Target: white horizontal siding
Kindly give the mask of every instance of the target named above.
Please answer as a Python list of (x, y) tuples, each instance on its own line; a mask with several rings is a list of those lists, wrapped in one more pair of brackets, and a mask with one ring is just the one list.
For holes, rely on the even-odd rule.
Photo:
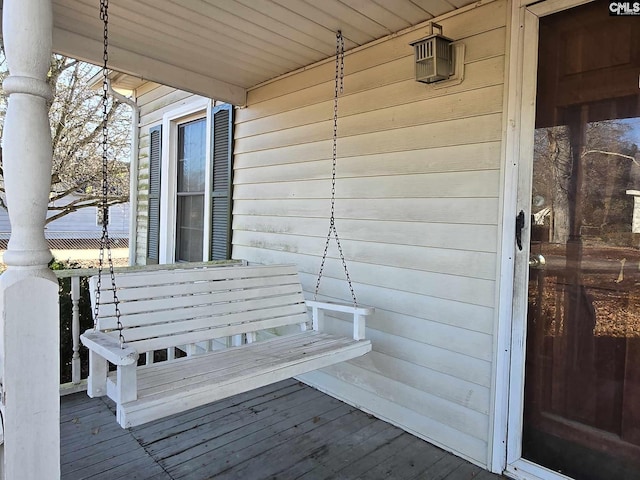
[[(341, 157), (346, 157), (399, 152), (450, 146), (476, 144), (501, 140), (501, 113), (488, 113), (490, 114), (421, 125), (416, 125), (398, 129), (375, 131), (375, 127), (370, 127), (373, 131), (351, 136), (341, 137), (338, 143)], [(265, 145), (274, 146), (261, 151), (252, 138), (252, 150), (243, 146), (244, 139), (238, 139), (235, 153), (240, 161), (239, 169), (254, 166), (273, 165), (283, 163), (297, 163), (296, 159), (303, 158), (307, 161), (315, 161), (327, 158), (331, 155), (332, 141), (328, 139), (309, 143), (287, 144), (286, 137), (280, 137), (275, 141), (268, 141)], [(383, 109), (378, 112), (382, 123), (386, 118), (385, 113)], [(279, 135), (279, 131), (265, 136)], [(406, 110), (412, 110), (409, 104)]]
[[(336, 206), (336, 217), (342, 219), (365, 219), (379, 221), (404, 221), (429, 222), (483, 225), (496, 225), (498, 213), (498, 198), (382, 198), (380, 199), (357, 199), (340, 202)], [(329, 204), (310, 199), (270, 200), (259, 201), (238, 199), (234, 204), (234, 215), (265, 215), (311, 217), (327, 218), (329, 213)]]
[[(498, 167), (498, 159), (500, 151), (500, 142), (487, 142), (479, 144), (456, 145), (368, 155), (341, 158), (340, 169), (337, 173), (337, 178), (401, 175), (448, 172), (494, 170)], [(294, 162), (297, 168), (291, 168), (288, 163), (280, 163), (272, 165), (235, 169), (235, 177), (239, 185), (251, 183), (323, 179), (327, 179), (327, 171), (331, 171), (331, 158), (314, 161)]]
[[(426, 173), (409, 175), (399, 175), (391, 184), (386, 176), (344, 178), (340, 183), (340, 194), (338, 198), (350, 199), (367, 198), (405, 198), (490, 197), (494, 197), (500, 176), (496, 170), (485, 171)], [(325, 198), (327, 191), (331, 189), (329, 178), (322, 180), (301, 180), (289, 182), (246, 184), (239, 184), (235, 190), (235, 199), (306, 199)]]
[[(435, 223), (400, 221), (379, 221), (375, 228), (371, 228), (371, 221), (360, 219), (340, 219), (340, 238), (347, 240), (356, 240), (380, 243), (420, 246), (464, 250), (471, 250), (479, 252), (495, 252), (495, 238), (497, 230), (495, 225), (477, 225), (442, 223)], [(234, 225), (243, 226), (243, 232), (259, 232), (298, 236), (304, 236), (312, 232), (320, 232), (327, 227), (325, 217), (318, 218), (282, 217), (261, 215), (253, 217), (246, 215), (239, 218)]]
[[(345, 90), (339, 101), (336, 224), (359, 303), (376, 306), (376, 313), (366, 326), (375, 351), (362, 359), (306, 376), (306, 380), (331, 393), (483, 466), (487, 464), (495, 300), (504, 83), (506, 2), (499, 0), (442, 21), (445, 34), (466, 44), (465, 78), (462, 84), (436, 88), (415, 82), (412, 50), (407, 44), (426, 33), (418, 30), (345, 56)], [(248, 107), (237, 111), (235, 130), (233, 256), (261, 263), (296, 262), (306, 292), (313, 292), (329, 223), (334, 64), (328, 62), (249, 91)], [(319, 294), (323, 298), (351, 300), (336, 247), (332, 241)], [(345, 331), (350, 327), (341, 318), (330, 318), (325, 324), (330, 330)]]
[[(389, 266), (473, 278), (492, 280), (495, 276), (495, 254), (491, 253), (463, 250), (454, 250), (446, 248), (436, 248), (403, 244), (378, 243), (367, 241), (353, 241), (342, 238), (341, 243), (345, 257), (349, 261), (356, 261), (381, 266)], [(236, 234), (235, 239), (238, 244), (246, 245), (273, 250), (280, 250), (292, 252), (322, 252), (326, 241), (319, 237), (282, 235), (264, 232), (250, 232), (239, 230)], [(335, 244), (331, 244), (329, 254), (334, 259), (338, 254)]]
[[(371, 305), (399, 314), (432, 320), (489, 334), (493, 327), (493, 317), (492, 302), (487, 298), (494, 294), (494, 281), (444, 274), (425, 272), (419, 270), (349, 262), (349, 269), (351, 276), (355, 281), (359, 301), (364, 304)], [(318, 252), (298, 253), (285, 250), (280, 251), (256, 247), (237, 246), (238, 258), (248, 258), (260, 263), (296, 263), (301, 273), (303, 286), (308, 293), (314, 290), (319, 263)], [(330, 257), (325, 264), (325, 272), (320, 293), (328, 297), (350, 299), (343, 279), (344, 277), (340, 261)], [(490, 355), (486, 353), (478, 352), (479, 355)], [(376, 321), (377, 316), (369, 322)]]

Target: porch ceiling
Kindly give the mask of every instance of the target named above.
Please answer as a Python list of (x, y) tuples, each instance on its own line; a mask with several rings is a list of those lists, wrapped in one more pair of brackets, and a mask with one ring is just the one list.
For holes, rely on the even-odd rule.
[[(153, 81), (236, 104), (244, 104), (247, 89), (273, 78), (332, 56), (335, 50), (335, 31), (342, 29), (347, 50), (359, 46), (474, 2), (473, 0), (145, 0), (109, 0), (110, 68)], [(54, 51), (98, 64), (102, 63), (102, 26), (99, 17), (99, 0), (54, 0)]]

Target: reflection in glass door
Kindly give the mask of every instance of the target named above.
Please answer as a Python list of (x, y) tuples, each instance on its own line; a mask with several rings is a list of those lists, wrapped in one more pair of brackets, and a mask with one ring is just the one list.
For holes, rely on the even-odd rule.
[(532, 225), (528, 299), (524, 421), (522, 454), (525, 459), (579, 480), (640, 479), (640, 88), (640, 17), (609, 17), (606, 2), (596, 2), (540, 18), (539, 53), (532, 202)]

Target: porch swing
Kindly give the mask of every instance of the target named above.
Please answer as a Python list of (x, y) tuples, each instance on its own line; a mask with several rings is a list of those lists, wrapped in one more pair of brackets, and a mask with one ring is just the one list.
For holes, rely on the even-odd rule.
[[(116, 404), (116, 420), (124, 428), (135, 426), (366, 354), (371, 350), (371, 341), (364, 339), (366, 318), (374, 309), (358, 305), (335, 225), (335, 196), (338, 93), (342, 91), (344, 43), (341, 31), (337, 33), (334, 109), (333, 154), (330, 224), (312, 302), (305, 299), (296, 268), (292, 265), (209, 267), (197, 266), (174, 270), (139, 271), (122, 273), (114, 272), (108, 231), (107, 204), (108, 185), (107, 172), (107, 124), (108, 0), (100, 0), (100, 17), (104, 24), (102, 153), (103, 157), (102, 200), (103, 221), (98, 274), (90, 280), (94, 327), (81, 335), (82, 342), (89, 350), (88, 396), (93, 397), (108, 395)], [(316, 301), (332, 235), (334, 235), (353, 301), (352, 305)], [(345, 337), (319, 331), (325, 310), (352, 317), (353, 336)], [(105, 289), (102, 280), (105, 250), (111, 286)], [(166, 351), (166, 361), (153, 362), (154, 352)], [(277, 328), (288, 332), (281, 336), (271, 333)], [(141, 354), (146, 354), (146, 364), (138, 366)], [(311, 309), (311, 329), (307, 309)]]

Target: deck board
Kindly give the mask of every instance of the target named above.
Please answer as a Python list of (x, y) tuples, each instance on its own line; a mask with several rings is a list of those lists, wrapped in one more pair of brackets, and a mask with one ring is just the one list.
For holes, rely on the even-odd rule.
[[(428, 468), (422, 473), (422, 476), (431, 480), (441, 480), (447, 478), (453, 480), (457, 477), (451, 477), (448, 475), (454, 474), (458, 468), (466, 462), (460, 458), (448, 455), (443, 457)], [(459, 479), (467, 478), (469, 477), (459, 476)]]
[(219, 401), (134, 428), (123, 430), (116, 424), (112, 401), (104, 399), (90, 399), (83, 392), (61, 398), (61, 459), (63, 480), (103, 479), (172, 480), (224, 479), (318, 480), (360, 478), (365, 479), (395, 479), (428, 478), (432, 480), (466, 480), (470, 478), (496, 480), (501, 478), (425, 442), (397, 428), (294, 380), (288, 380)]
[(422, 472), (446, 455), (446, 452), (432, 445), (426, 446), (422, 443), (411, 442), (407, 447), (397, 454), (378, 465), (364, 474), (362, 478), (393, 478), (410, 479), (418, 477), (427, 478), (422, 476)]
[(268, 411), (255, 415), (252, 411), (244, 422), (236, 420), (230, 425), (222, 429), (211, 429), (203, 441), (191, 446), (189, 451), (183, 451), (170, 457), (165, 452), (157, 459), (165, 461), (168, 468), (178, 465), (186, 461), (191, 461), (193, 457), (202, 457), (200, 461), (213, 461), (216, 457), (224, 456), (227, 451), (233, 452), (245, 450), (245, 455), (247, 449), (263, 440), (268, 440), (280, 430), (299, 421), (300, 417), (294, 413), (300, 404), (306, 404), (312, 407), (316, 407), (316, 403), (312, 398), (307, 402), (303, 402), (306, 396), (300, 395), (301, 399), (298, 405), (290, 403), (284, 403), (281, 409)]
[[(357, 414), (351, 409), (341, 408), (329, 413), (336, 413), (341, 410), (342, 414), (337, 414), (335, 419), (324, 422), (324, 415), (310, 419), (298, 428), (289, 429), (287, 439), (278, 445), (265, 450), (261, 454), (253, 456), (219, 476), (220, 480), (229, 479), (240, 479), (249, 477), (252, 472), (263, 468), (273, 473), (274, 477), (279, 477), (288, 466), (301, 461), (326, 444), (328, 438), (338, 442), (346, 433), (356, 431), (372, 422), (364, 413)], [(306, 427), (310, 428), (306, 432)]]
[(336, 473), (336, 475), (328, 478), (353, 479), (362, 478), (366, 473), (371, 471), (381, 464), (391, 462), (395, 456), (400, 454), (404, 449), (409, 447), (415, 438), (407, 433), (404, 433), (392, 439), (366, 455), (359, 459), (356, 459), (346, 467)]
[(297, 384), (285, 386), (275, 384), (256, 390), (248, 392), (244, 395), (232, 397), (209, 404), (205, 406), (147, 424), (136, 428), (136, 435), (144, 444), (149, 445), (166, 437), (171, 434), (176, 434), (207, 422), (216, 422), (218, 418), (223, 418), (242, 410), (243, 406), (252, 409), (259, 409), (261, 405), (266, 404), (272, 400), (285, 396), (294, 391), (301, 390), (303, 386)]
[(348, 466), (355, 460), (363, 457), (378, 449), (383, 445), (404, 434), (404, 431), (383, 422), (376, 422), (377, 431), (370, 431), (371, 435), (363, 438), (359, 443), (332, 455), (327, 449), (326, 455), (321, 456), (318, 460), (313, 462), (313, 467), (303, 475), (299, 477), (290, 477), (293, 478), (300, 478), (300, 480), (322, 480), (330, 478)]
[[(276, 424), (271, 424), (252, 433), (228, 443), (222, 437), (218, 443), (225, 443), (218, 448), (211, 450), (195, 459), (189, 459), (176, 466), (166, 461), (170, 473), (176, 478), (207, 478), (205, 471), (216, 475), (234, 469), (242, 469), (243, 463), (292, 437), (306, 433), (314, 427), (314, 418), (305, 419), (306, 414), (296, 414)], [(338, 402), (330, 406), (319, 407), (317, 402), (312, 402), (307, 405), (317, 410), (319, 422), (326, 422), (347, 414), (350, 407)], [(202, 477), (198, 476), (201, 472)]]
[(314, 478), (323, 478), (327, 476), (324, 472), (327, 468), (322, 463), (327, 462), (331, 465), (339, 466), (336, 470), (348, 464), (349, 459), (354, 453), (353, 447), (357, 445), (368, 445), (370, 438), (389, 428), (397, 429), (364, 414), (364, 418), (360, 419), (359, 424), (354, 424), (347, 430), (343, 430), (343, 435), (338, 435), (333, 431), (331, 435), (332, 440), (329, 444), (325, 439), (312, 447), (305, 449), (304, 455), (293, 464), (286, 465), (279, 471), (274, 474), (281, 478), (302, 478), (312, 474)]

